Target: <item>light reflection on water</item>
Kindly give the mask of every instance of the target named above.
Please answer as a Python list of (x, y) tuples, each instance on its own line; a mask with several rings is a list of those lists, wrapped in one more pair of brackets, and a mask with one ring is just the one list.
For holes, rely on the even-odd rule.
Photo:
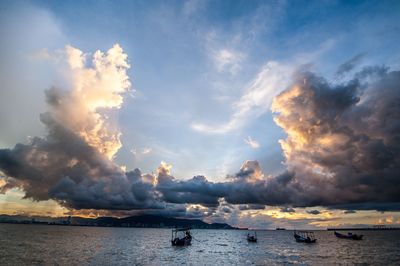
[(273, 265), (292, 264), (315, 265), (352, 264), (379, 265), (400, 265), (400, 231), (365, 231), (359, 232), (365, 235), (365, 240), (357, 241), (336, 238), (331, 231), (318, 231), (314, 234), (318, 240), (316, 244), (304, 244), (295, 242), (291, 231), (261, 231), (257, 233), (259, 243), (247, 243), (246, 238), (247, 231), (225, 230), (191, 230), (194, 238), (190, 247), (171, 247), (170, 242), (171, 230), (165, 229), (113, 228), (28, 225), (0, 224), (0, 265), (175, 265), (179, 264), (192, 265)]

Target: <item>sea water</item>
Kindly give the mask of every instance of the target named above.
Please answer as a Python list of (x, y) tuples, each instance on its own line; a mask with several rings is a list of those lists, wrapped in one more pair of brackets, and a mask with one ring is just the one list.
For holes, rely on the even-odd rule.
[(364, 236), (363, 241), (357, 241), (336, 238), (332, 231), (316, 231), (315, 235), (318, 240), (316, 244), (295, 243), (292, 231), (257, 231), (258, 243), (248, 243), (246, 239), (247, 231), (235, 230), (192, 230), (193, 239), (191, 246), (183, 247), (173, 247), (170, 242), (171, 230), (165, 229), (119, 228), (64, 226), (17, 224), (0, 224), (0, 265), (280, 265), (285, 264), (312, 265), (400, 265), (400, 231), (356, 231)]

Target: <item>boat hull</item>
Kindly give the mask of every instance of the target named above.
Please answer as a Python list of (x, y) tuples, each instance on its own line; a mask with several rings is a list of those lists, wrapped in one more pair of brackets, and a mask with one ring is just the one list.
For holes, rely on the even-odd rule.
[(248, 237), (247, 240), (249, 242), (257, 242), (257, 238), (252, 237)]
[(305, 238), (299, 235), (295, 234), (294, 235), (296, 242), (303, 243), (316, 243), (316, 239)]
[(348, 235), (337, 233), (339, 232), (334, 232), (335, 236), (339, 238), (345, 239), (356, 240), (362, 240), (363, 236), (364, 235), (348, 234)]
[(171, 241), (172, 246), (186, 246), (191, 245), (191, 238), (184, 238), (178, 239), (180, 238), (174, 238), (176, 239), (172, 240)]

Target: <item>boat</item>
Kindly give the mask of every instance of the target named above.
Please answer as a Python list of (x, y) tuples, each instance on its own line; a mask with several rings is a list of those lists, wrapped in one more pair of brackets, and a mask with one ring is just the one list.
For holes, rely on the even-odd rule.
[(257, 235), (255, 231), (254, 230), (254, 235), (251, 235), (249, 232), (247, 235), (247, 241), (250, 242), (257, 242)]
[(309, 243), (315, 243), (316, 241), (316, 239), (313, 232), (309, 231), (296, 231), (295, 229), (294, 233), (294, 237), (296, 241), (296, 242)]
[(342, 234), (335, 231), (334, 232), (335, 236), (339, 238), (349, 239), (356, 240), (362, 240), (363, 236), (364, 235), (360, 235), (354, 234), (350, 232), (347, 233), (347, 236), (346, 234)]
[(172, 246), (186, 246), (191, 245), (191, 243), (192, 237), (190, 232), (190, 228), (175, 228), (177, 229), (172, 229), (171, 242)]
[(286, 228), (283, 228), (277, 227), (276, 230), (286, 230)]

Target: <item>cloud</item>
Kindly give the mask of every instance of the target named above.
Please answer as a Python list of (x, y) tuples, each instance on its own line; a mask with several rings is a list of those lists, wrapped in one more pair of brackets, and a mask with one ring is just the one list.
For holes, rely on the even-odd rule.
[(274, 119), (277, 124), (284, 129), (288, 136), (285, 140), (280, 141), (286, 160), (286, 164), (289, 170), (295, 172), (295, 179), (314, 204), (329, 205), (363, 202), (378, 203), (383, 204), (400, 201), (398, 187), (400, 181), (397, 174), (400, 169), (399, 154), (400, 120), (398, 114), (400, 110), (399, 99), (400, 72), (395, 71), (389, 72), (386, 68), (378, 67), (368, 67), (355, 74), (353, 79), (344, 84), (330, 84), (323, 78), (309, 72), (301, 72), (296, 75), (297, 82), (274, 99), (272, 108), (277, 114)]
[(37, 122), (39, 114), (44, 111), (46, 107), (43, 101), (43, 91), (51, 86), (52, 82), (56, 75), (54, 68), (42, 59), (49, 59), (50, 55), (44, 47), (51, 49), (59, 47), (67, 42), (67, 38), (61, 29), (58, 18), (53, 15), (48, 9), (39, 8), (28, 2), (20, 3), (14, 2), (1, 2), (0, 15), (0, 35), (3, 36), (0, 45), (0, 56), (1, 60), (0, 69), (0, 121), (1, 127), (0, 148), (11, 147), (17, 142), (25, 139), (27, 135), (39, 135), (44, 134), (44, 128)]
[(399, 210), (400, 206), (398, 173), (400, 169), (399, 142), (400, 131), (399, 104), (400, 72), (381, 67), (367, 67), (355, 74), (352, 79), (346, 83), (332, 84), (323, 78), (307, 70), (296, 72), (293, 78), (293, 84), (275, 98), (271, 107), (276, 114), (274, 120), (287, 133), (287, 138), (280, 141), (288, 171), (276, 176), (265, 176), (256, 161), (248, 161), (243, 165), (238, 173), (228, 178), (228, 182), (214, 183), (209, 181), (204, 177), (198, 177), (184, 181), (179, 181), (179, 186), (170, 185), (177, 193), (182, 195), (181, 200), (194, 199), (199, 203), (206, 198), (208, 203), (216, 203), (218, 197), (222, 197), (231, 204), (289, 205), (297, 207), (325, 206), (331, 208), (354, 209)]
[(213, 57), (214, 63), (218, 71), (221, 72), (227, 71), (233, 75), (237, 73), (241, 68), (241, 63), (245, 57), (244, 54), (233, 50), (226, 49), (222, 49), (215, 52), (214, 53)]
[(297, 212), (295, 210), (295, 209), (288, 207), (284, 207), (280, 209), (280, 212), (291, 213)]
[(249, 145), (250, 147), (254, 149), (258, 149), (260, 146), (260, 145), (257, 141), (253, 140), (249, 135), (248, 137), (244, 139), (245, 143)]
[(239, 210), (261, 210), (265, 209), (265, 205), (255, 204), (246, 204), (244, 205), (238, 205)]
[(363, 53), (361, 53), (354, 56), (354, 57), (340, 65), (337, 70), (335, 74), (336, 77), (340, 79), (341, 78), (346, 74), (354, 69), (361, 61), (365, 56), (367, 54)]
[(148, 154), (152, 152), (152, 149), (150, 148), (143, 148), (142, 153), (143, 154)]
[[(47, 129), (46, 137), (34, 137), (26, 144), (19, 143), (12, 149), (0, 149), (1, 192), (17, 187), (26, 192), (25, 197), (35, 200), (54, 199), (63, 206), (74, 209), (117, 210), (129, 211), (136, 210), (171, 213), (196, 216), (202, 215), (211, 219), (236, 219), (240, 210), (262, 208), (266, 206), (285, 206), (282, 211), (291, 211), (295, 207), (324, 206), (330, 208), (357, 210), (362, 209), (399, 210), (400, 135), (399, 98), (400, 72), (381, 67), (368, 67), (357, 73), (346, 83), (332, 84), (307, 69), (295, 73), (289, 86), (272, 100), (272, 92), (283, 76), (264, 86), (253, 86), (264, 90), (250, 90), (245, 100), (238, 104), (243, 119), (256, 105), (261, 113), (272, 104), (272, 109), (275, 113), (274, 121), (286, 132), (287, 138), (280, 142), (284, 154), (287, 171), (275, 176), (265, 175), (257, 161), (245, 161), (236, 174), (228, 175), (225, 182), (211, 182), (204, 176), (200, 175), (184, 180), (175, 178), (172, 174), (172, 165), (162, 162), (155, 174), (144, 174), (138, 169), (126, 171), (111, 160), (121, 145), (120, 133), (108, 114), (122, 105), (124, 95), (130, 84), (126, 72), (129, 67), (126, 56), (118, 44), (105, 53), (95, 51), (91, 62), (87, 62), (88, 55), (77, 49), (69, 46), (59, 53), (63, 70), (68, 78), (64, 88), (52, 88), (46, 91), (46, 101), (50, 110), (39, 117)], [(262, 77), (255, 84), (265, 84)]]
[(291, 66), (282, 64), (274, 61), (271, 61), (264, 65), (262, 69), (246, 89), (244, 93), (238, 101), (233, 104), (232, 109), (235, 110), (227, 123), (223, 123), (216, 125), (210, 125), (196, 122), (191, 125), (192, 129), (203, 133), (212, 134), (224, 134), (232, 130), (239, 128), (249, 122), (249, 120), (256, 118), (270, 110), (270, 105), (274, 97), (288, 86), (293, 69)]
[(321, 212), (317, 210), (309, 210), (311, 211), (305, 211), (309, 214), (316, 215), (319, 215)]
[(107, 112), (120, 107), (123, 99), (122, 94), (128, 90), (130, 85), (126, 72), (129, 67), (126, 57), (118, 43), (105, 53), (98, 51), (94, 53), (91, 62), (86, 62), (86, 55), (78, 49), (68, 46), (56, 55), (62, 58), (61, 66), (67, 78), (66, 88), (60, 89), (54, 87), (46, 91), (46, 101), (49, 107), (49, 111), (41, 115), (41, 121), (46, 127), (48, 132), (46, 137), (34, 137), (26, 144), (18, 144), (12, 149), (0, 149), (0, 169), (7, 177), (3, 191), (15, 187), (19, 187), (25, 191), (25, 197), (35, 200), (54, 199), (64, 206), (76, 209), (113, 209), (118, 210), (152, 207), (157, 208), (163, 207), (162, 203), (156, 201), (156, 197), (151, 189), (153, 185), (151, 180), (137, 169), (129, 172), (125, 172), (110, 160), (121, 146), (120, 133), (108, 118)]
[(135, 156), (142, 155), (146, 155), (152, 152), (152, 149), (148, 147), (143, 147), (145, 148), (137, 149), (131, 149), (130, 152)]

